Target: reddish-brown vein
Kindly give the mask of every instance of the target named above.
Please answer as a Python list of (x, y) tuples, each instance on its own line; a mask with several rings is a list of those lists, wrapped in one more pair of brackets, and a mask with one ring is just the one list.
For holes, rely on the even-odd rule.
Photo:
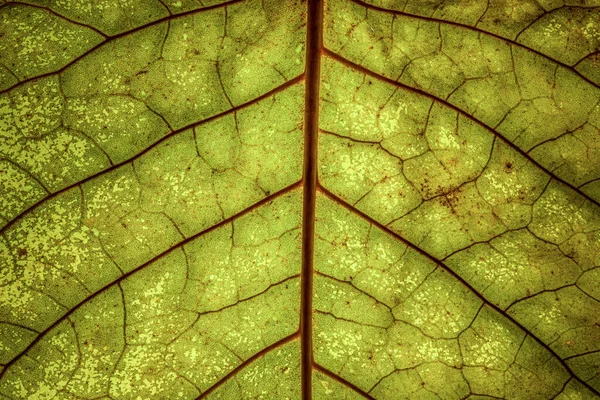
[(581, 357), (592, 354), (600, 353), (600, 350), (590, 350), (592, 351), (587, 351), (582, 353), (566, 357), (565, 360), (569, 360), (574, 358)]
[(356, 290), (375, 301), (378, 304), (380, 304), (387, 308), (391, 312), (393, 312), (392, 308), (389, 305), (378, 299), (376, 297), (360, 288), (355, 285), (352, 280), (344, 280), (324, 273), (319, 271), (315, 271), (314, 273), (325, 278), (330, 279), (343, 284), (349, 285)]
[(132, 270), (120, 276), (120, 277), (82, 299), (79, 303), (69, 310), (48, 327), (39, 333), (37, 337), (22, 351), (7, 363), (5, 369), (0, 374), (0, 380), (9, 367), (13, 364), (25, 354), (34, 346), (50, 331), (72, 315), (78, 309), (92, 299), (136, 273), (169, 254), (173, 251), (204, 235), (230, 223), (239, 218), (285, 194), (301, 186), (302, 181), (299, 181), (255, 203), (249, 207), (230, 217), (185, 239), (164, 251)]
[(170, 132), (139, 153), (119, 163), (114, 164), (109, 167), (61, 189), (42, 198), (35, 203), (24, 210), (10, 221), (4, 227), (0, 228), (0, 235), (2, 234), (29, 212), (43, 203), (75, 187), (82, 185), (87, 182), (112, 171), (137, 159), (170, 138), (182, 132), (210, 122), (214, 120), (248, 107), (287, 89), (305, 78), (303, 73), (289, 81), (254, 99), (202, 120)]
[(394, 154), (389, 150), (382, 145), (383, 140), (379, 141), (372, 141), (356, 139), (351, 137), (342, 135), (328, 130), (320, 129), (319, 131), (320, 133), (337, 137), (341, 139), (350, 141), (356, 143), (366, 144), (376, 146), (380, 149), (385, 152), (389, 155), (397, 159), (401, 158)]
[(579, 187), (580, 188), (587, 185), (595, 182), (600, 181), (600, 177), (599, 177), (584, 183), (577, 187)]
[(350, 318), (344, 317), (337, 315), (333, 312), (323, 311), (317, 309), (313, 312), (318, 315), (330, 317), (337, 321), (341, 321), (356, 325), (363, 327), (370, 327), (378, 329), (388, 329), (393, 325), (393, 320), (390, 324), (383, 326), (385, 325), (379, 325), (357, 321)]
[(307, 400), (312, 400), (312, 371), (313, 357), (312, 334), (312, 309), (314, 258), (315, 215), (317, 176), (317, 148), (319, 117), (319, 103), (320, 71), (323, 42), (323, 0), (310, 0), (308, 6), (306, 66), (305, 65), (306, 81), (305, 108), (304, 163), (303, 178), (304, 185), (303, 202), (302, 263), (300, 329), (302, 353), (301, 357), (302, 361), (301, 377), (302, 387), (302, 399)]
[(29, 179), (33, 180), (46, 194), (46, 195), (50, 194), (50, 190), (36, 177), (28, 170), (24, 168), (14, 161), (10, 159), (3, 157), (0, 160), (0, 161), (4, 161), (11, 164), (22, 172), (27, 175)]
[(66, 69), (75, 63), (100, 47), (112, 42), (118, 39), (132, 34), (144, 29), (169, 21), (185, 17), (191, 15), (229, 6), (247, 0), (231, 0), (226, 2), (198, 9), (188, 11), (174, 15), (169, 15), (151, 22), (139, 26), (130, 30), (122, 32), (118, 34), (108, 36), (104, 35), (107, 39), (97, 44), (72, 60), (57, 70), (25, 79), (14, 85), (6, 89), (0, 91), (0, 94), (5, 93), (25, 84), (32, 81), (53, 75), (62, 73)]
[(255, 354), (240, 364), (235, 368), (227, 374), (220, 379), (214, 384), (200, 395), (196, 400), (204, 399), (210, 394), (226, 382), (236, 374), (242, 370), (250, 364), (262, 357), (271, 351), (288, 343), (300, 337), (300, 331), (297, 331), (291, 335), (284, 338), (268, 346)]
[(44, 10), (57, 17), (72, 24), (76, 25), (92, 30), (106, 39), (110, 37), (98, 29), (90, 25), (80, 22), (74, 20), (60, 14), (48, 7), (32, 4), (20, 1), (10, 1), (9, 3), (5, 3), (1, 8), (7, 8), (13, 5), (18, 5)]
[(590, 53), (583, 57), (578, 61), (574, 65), (574, 67), (576, 67), (583, 61), (588, 58), (592, 56), (600, 56), (600, 51), (597, 51)]
[(314, 369), (320, 372), (338, 382), (356, 392), (367, 399), (371, 400), (375, 400), (370, 394), (359, 388), (350, 382), (329, 370), (324, 367), (320, 365), (315, 363), (313, 366)]
[(442, 104), (484, 128), (500, 139), (506, 144), (524, 157), (531, 163), (543, 171), (553, 179), (565, 185), (593, 204), (600, 207), (600, 203), (574, 185), (559, 177), (543, 166), (526, 152), (513, 143), (500, 133), (494, 128), (474, 117), (465, 111), (445, 100), (422, 90), (405, 84), (379, 74), (365, 67), (355, 63), (328, 49), (323, 48), (323, 54), (340, 63), (359, 72), (394, 86), (400, 87), (426, 97), (434, 101)]
[(576, 375), (562, 358), (549, 346), (506, 312), (489, 300), (464, 279), (443, 262), (389, 228), (363, 212), (348, 203), (319, 184), (318, 190), (335, 202), (364, 219), (372, 225), (376, 227), (405, 244), (410, 248), (418, 252), (418, 253), (434, 262), (456, 279), (478, 297), (481, 301), (513, 323), (543, 347), (558, 360), (568, 373), (594, 393), (600, 396), (600, 392), (595, 389)]
[(389, 9), (369, 4), (361, 0), (348, 0), (354, 3), (362, 6), (366, 8), (382, 12), (397, 15), (401, 15), (410, 18), (423, 20), (441, 24), (451, 25), (477, 32), (484, 35), (490, 36), (503, 41), (512, 45), (517, 46), (540, 56), (569, 70), (577, 75), (582, 79), (594, 86), (600, 88), (598, 84), (586, 77), (572, 66), (558, 60), (537, 50), (511, 39), (499, 35), (482, 29), (475, 26), (468, 25), (453, 21), (407, 13), (403, 11)]
[(268, 292), (272, 289), (285, 283), (291, 280), (299, 278), (301, 274), (297, 274), (288, 277), (280, 281), (271, 284), (261, 291), (249, 296), (242, 299), (238, 299), (235, 303), (230, 304), (214, 310), (205, 311), (198, 313), (199, 319), (201, 316), (208, 315), (221, 312), (228, 309), (249, 301), (259, 297)]

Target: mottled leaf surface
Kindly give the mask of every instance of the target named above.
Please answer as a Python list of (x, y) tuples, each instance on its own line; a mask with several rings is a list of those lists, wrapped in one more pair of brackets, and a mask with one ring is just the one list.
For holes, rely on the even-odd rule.
[(214, 0), (29, 0), (0, 2), (0, 399), (328, 399), (599, 399), (600, 385), (600, 4), (591, 0)]

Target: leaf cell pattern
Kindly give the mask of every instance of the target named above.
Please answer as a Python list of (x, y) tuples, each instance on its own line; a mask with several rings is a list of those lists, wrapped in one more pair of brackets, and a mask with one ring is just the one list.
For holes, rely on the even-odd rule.
[(213, 0), (59, 0), (3, 0), (0, 11), (0, 399), (494, 399), (599, 399), (600, 391), (600, 4), (592, 0)]

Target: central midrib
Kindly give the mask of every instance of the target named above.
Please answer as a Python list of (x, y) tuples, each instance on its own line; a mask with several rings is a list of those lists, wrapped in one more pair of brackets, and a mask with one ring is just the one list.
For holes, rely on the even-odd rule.
[(303, 200), (303, 212), (301, 292), (301, 306), (300, 325), (302, 356), (302, 373), (301, 377), (302, 385), (302, 396), (304, 400), (312, 400), (312, 392), (313, 348), (312, 339), (312, 314), (314, 239), (316, 191), (317, 187), (317, 141), (319, 118), (319, 93), (321, 56), (323, 32), (323, 0), (308, 0), (306, 59), (305, 71), (306, 77), (304, 144), (304, 155), (303, 178), (304, 185)]

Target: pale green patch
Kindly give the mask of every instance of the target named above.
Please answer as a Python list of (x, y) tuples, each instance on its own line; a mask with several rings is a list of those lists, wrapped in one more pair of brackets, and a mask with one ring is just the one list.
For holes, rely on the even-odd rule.
[(88, 28), (74, 24), (43, 9), (31, 7), (24, 4), (7, 4), (0, 11), (0, 45), (1, 63), (5, 72), (0, 76), (0, 88), (5, 89), (21, 81), (47, 73), (54, 72), (103, 41), (104, 37)]

